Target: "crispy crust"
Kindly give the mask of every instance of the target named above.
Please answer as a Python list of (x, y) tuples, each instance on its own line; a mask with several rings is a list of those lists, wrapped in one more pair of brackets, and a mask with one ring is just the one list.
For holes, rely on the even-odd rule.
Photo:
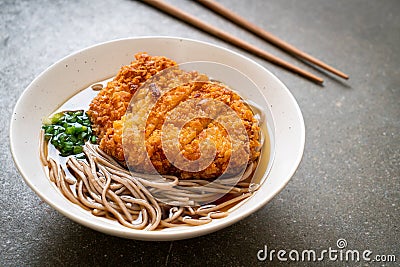
[(137, 53), (135, 56), (136, 60), (129, 65), (122, 67), (115, 78), (107, 84), (92, 101), (88, 111), (93, 127), (94, 133), (101, 139), (106, 134), (107, 130), (112, 128), (114, 120), (120, 120), (126, 111), (132, 96), (140, 86), (144, 82), (157, 73), (165, 69), (176, 65), (176, 62), (165, 57), (159, 56), (151, 56), (146, 53)]
[[(229, 171), (233, 174), (247, 165), (248, 161), (255, 161), (259, 155), (258, 149), (260, 145), (259, 140), (260, 129), (252, 111), (240, 96), (222, 84), (207, 82), (207, 78), (196, 73), (183, 73), (184, 81), (194, 81), (176, 85), (165, 79), (165, 88), (160, 90), (150, 84), (142, 98), (128, 106), (132, 96), (138, 87), (132, 90), (132, 85), (139, 86), (157, 72), (153, 71), (151, 76), (143, 75), (139, 78), (131, 79), (132, 75), (128, 75), (127, 68), (131, 71), (134, 67), (142, 70), (142, 64), (146, 64), (150, 58), (159, 60), (161, 67), (153, 69), (160, 70), (166, 66), (173, 66), (173, 61), (162, 57), (152, 57), (141, 54), (131, 65), (122, 68), (115, 80), (102, 90), (90, 105), (90, 114), (96, 134), (101, 137), (100, 148), (108, 154), (120, 161), (125, 163), (138, 172), (150, 172), (156, 169), (158, 173), (176, 175), (183, 179), (195, 178), (206, 179), (212, 179), (224, 173), (229, 163), (234, 168)], [(237, 136), (244, 142), (248, 142), (248, 146), (233, 146), (228, 133), (221, 123), (209, 118), (196, 118), (184, 123), (179, 131), (179, 142), (180, 154), (185, 158), (192, 161), (197, 160), (200, 156), (199, 144), (206, 140), (211, 141), (216, 147), (216, 156), (209, 166), (196, 172), (183, 171), (174, 166), (166, 156), (163, 149), (168, 149), (169, 142), (162, 144), (161, 140), (168, 140), (169, 132), (163, 126), (167, 117), (173, 121), (179, 122), (183, 117), (173, 112), (178, 105), (186, 101), (196, 99), (212, 99), (223, 103), (238, 115), (240, 124), (244, 126), (246, 136)], [(229, 124), (233, 122), (219, 114), (220, 110), (211, 110), (215, 116)], [(232, 153), (241, 153), (249, 156), (232, 161), (231, 157)], [(141, 133), (134, 124), (141, 123), (145, 130)], [(196, 112), (197, 106), (187, 108), (187, 113)], [(142, 122), (137, 122), (138, 118), (144, 118)], [(139, 75), (142, 71), (132, 71)], [(158, 86), (164, 86), (159, 81)], [(246, 151), (239, 150), (245, 147)], [(129, 112), (124, 115), (129, 107)]]

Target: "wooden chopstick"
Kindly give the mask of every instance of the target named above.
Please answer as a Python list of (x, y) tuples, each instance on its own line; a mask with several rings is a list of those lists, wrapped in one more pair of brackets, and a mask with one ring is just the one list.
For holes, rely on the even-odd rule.
[(189, 14), (163, 1), (153, 0), (142, 0), (146, 3), (161, 10), (190, 24), (221, 39), (239, 47), (246, 50), (267, 60), (275, 64), (287, 69), (304, 77), (310, 80), (319, 84), (323, 84), (323, 79), (309, 72), (304, 70), (281, 59), (259, 48), (236, 37), (213, 26), (204, 22)]
[(252, 32), (267, 41), (286, 51), (291, 53), (324, 69), (336, 75), (345, 79), (349, 79), (348, 75), (332, 67), (308, 54), (300, 50), (286, 42), (254, 24), (248, 21), (242, 17), (234, 13), (220, 4), (212, 0), (196, 0), (200, 3), (206, 7), (230, 20), (240, 26)]

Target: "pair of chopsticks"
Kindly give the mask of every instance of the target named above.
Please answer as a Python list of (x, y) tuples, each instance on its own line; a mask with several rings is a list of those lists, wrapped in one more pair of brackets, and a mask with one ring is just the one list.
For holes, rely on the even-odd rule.
[[(287, 62), (253, 45), (234, 36), (211, 25), (202, 21), (191, 15), (161, 0), (141, 0), (146, 3), (164, 12), (198, 28), (227, 42), (263, 58), (275, 64), (291, 71), (319, 84), (323, 84), (323, 79), (313, 74)], [(212, 0), (196, 0), (201, 4), (231, 21), (257, 35), (265, 40), (270, 42), (280, 48), (304, 60), (314, 64), (336, 75), (345, 79), (349, 79), (348, 75), (334, 68), (319, 60), (287, 43), (270, 33), (255, 25)]]

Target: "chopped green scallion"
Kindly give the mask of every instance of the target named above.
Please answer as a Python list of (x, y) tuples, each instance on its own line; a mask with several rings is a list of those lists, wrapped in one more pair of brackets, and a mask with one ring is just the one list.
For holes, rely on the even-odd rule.
[(67, 111), (54, 114), (52, 117), (44, 119), (42, 128), (45, 132), (45, 139), (55, 146), (58, 151), (59, 149), (61, 157), (62, 156), (76, 155), (78, 157), (84, 156), (83, 151), (83, 146), (85, 142), (89, 141), (96, 144), (97, 138), (93, 134), (89, 117), (82, 109), (77, 111)]

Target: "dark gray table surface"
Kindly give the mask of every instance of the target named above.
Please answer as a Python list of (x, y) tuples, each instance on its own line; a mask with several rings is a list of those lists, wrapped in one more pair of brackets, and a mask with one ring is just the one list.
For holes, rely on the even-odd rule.
[[(266, 245), (270, 249), (291, 251), (334, 249), (339, 238), (347, 240), (347, 249), (363, 251), (367, 249), (375, 255), (396, 255), (397, 263), (388, 263), (384, 266), (396, 266), (400, 261), (400, 211), (400, 87), (400, 0), (303, 0), (270, 0), (266, 1), (220, 0), (224, 5), (296, 46), (348, 73), (351, 80), (343, 81), (310, 67), (191, 1), (168, 0), (204, 20), (325, 78), (325, 86), (321, 87), (230, 45), (139, 2), (126, 0), (68, 1), (12, 1), (2, 0), (0, 4), (0, 169), (0, 266), (109, 265), (219, 265), (230, 266), (277, 265), (279, 260), (258, 262), (256, 253)], [(197, 39), (220, 45), (237, 51), (253, 59), (270, 70), (287, 85), (297, 100), (304, 116), (306, 128), (306, 142), (304, 156), (297, 172), (284, 190), (261, 210), (232, 226), (212, 234), (188, 240), (169, 242), (146, 242), (116, 238), (86, 228), (66, 218), (41, 201), (25, 183), (15, 167), (9, 149), (9, 126), (12, 110), (19, 96), (30, 82), (47, 67), (59, 59), (75, 51), (97, 43), (118, 38), (152, 35), (175, 36)], [(328, 266), (365, 265), (365, 261), (356, 262), (332, 261), (326, 258), (320, 264)], [(298, 265), (309, 266), (310, 262), (294, 262)], [(383, 263), (371, 263), (372, 267)]]

